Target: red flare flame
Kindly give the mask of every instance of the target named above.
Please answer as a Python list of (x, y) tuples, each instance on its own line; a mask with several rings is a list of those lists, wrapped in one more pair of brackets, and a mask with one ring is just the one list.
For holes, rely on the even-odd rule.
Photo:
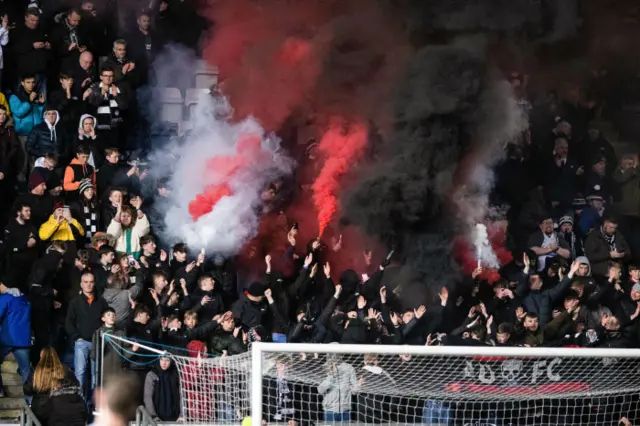
[(261, 138), (255, 135), (241, 135), (237, 145), (235, 155), (224, 155), (213, 157), (207, 161), (207, 169), (209, 180), (214, 180), (218, 182), (209, 185), (189, 203), (188, 210), (194, 221), (198, 220), (202, 216), (212, 211), (216, 204), (223, 198), (233, 194), (229, 182), (236, 174), (257, 158), (260, 152), (260, 148)]
[(339, 188), (343, 177), (349, 170), (361, 157), (366, 147), (367, 141), (367, 128), (360, 122), (349, 123), (341, 119), (332, 119), (320, 142), (318, 149), (325, 159), (323, 166), (312, 187), (313, 193), (313, 200), (317, 213), (319, 228), (319, 234), (321, 238), (325, 230), (332, 220), (335, 214), (339, 209)]

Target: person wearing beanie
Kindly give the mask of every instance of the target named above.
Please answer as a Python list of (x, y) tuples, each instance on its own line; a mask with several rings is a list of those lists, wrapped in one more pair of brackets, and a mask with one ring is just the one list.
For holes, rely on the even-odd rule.
[(91, 238), (97, 233), (100, 222), (100, 211), (94, 187), (89, 179), (83, 179), (79, 184), (78, 191), (79, 195), (77, 200), (70, 203), (71, 213), (85, 229), (84, 244), (88, 248), (91, 244)]
[(578, 257), (583, 255), (582, 242), (581, 238), (574, 232), (573, 228), (574, 224), (574, 220), (572, 215), (565, 215), (560, 218), (558, 222), (559, 230), (560, 234), (564, 236), (564, 240), (568, 243), (571, 255), (571, 259), (575, 259)]
[(607, 211), (605, 207), (606, 203), (601, 193), (598, 189), (590, 192), (586, 199), (588, 205), (582, 212), (578, 221), (578, 231), (583, 239), (594, 229), (598, 227), (602, 224), (602, 219)]
[(58, 199), (47, 194), (46, 178), (41, 172), (34, 170), (29, 176), (29, 180), (28, 185), (29, 193), (19, 195), (16, 199), (14, 205), (22, 204), (31, 206), (31, 221), (37, 230), (46, 221), (51, 213), (54, 203)]
[(589, 169), (587, 173), (585, 173), (585, 180), (584, 193), (589, 194), (594, 193), (598, 193), (607, 203), (611, 203), (613, 194), (612, 187), (609, 177), (606, 175), (607, 165), (606, 158), (601, 155), (596, 155), (589, 163)]
[(66, 192), (67, 201), (76, 201), (79, 197), (79, 189), (82, 182), (85, 182), (85, 189), (87, 183), (94, 187), (96, 183), (96, 175), (94, 167), (88, 164), (88, 160), (91, 153), (88, 147), (84, 145), (79, 145), (76, 150), (76, 156), (66, 168), (64, 175), (64, 189)]

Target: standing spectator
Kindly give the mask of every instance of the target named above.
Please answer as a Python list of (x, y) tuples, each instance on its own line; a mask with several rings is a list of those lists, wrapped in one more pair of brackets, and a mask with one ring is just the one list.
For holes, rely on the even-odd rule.
[(31, 208), (28, 204), (22, 203), (18, 203), (13, 207), (16, 217), (11, 220), (5, 229), (4, 241), (7, 252), (7, 261), (5, 278), (5, 282), (11, 287), (16, 287), (26, 292), (26, 281), (32, 266), (38, 257), (37, 238), (38, 231), (31, 220)]
[(566, 259), (570, 258), (569, 246), (561, 234), (554, 231), (554, 220), (549, 216), (545, 215), (540, 222), (539, 226), (540, 230), (531, 235), (529, 239), (528, 246), (538, 257), (538, 271), (544, 270), (547, 260), (558, 255)]
[(121, 38), (113, 42), (113, 51), (107, 58), (103, 65), (103, 69), (108, 68), (114, 70), (114, 82), (119, 85), (123, 84), (127, 84), (129, 89), (135, 88), (137, 75), (136, 63), (127, 56), (127, 42)]
[(179, 378), (178, 373), (170, 357), (161, 357), (157, 366), (152, 370), (147, 373), (144, 385), (144, 403), (145, 407), (149, 413), (156, 421), (171, 422), (182, 422), (182, 405), (180, 393)]
[[(4, 283), (0, 282), (0, 365), (8, 353), (13, 353), (18, 365), (19, 371), (23, 381), (27, 380), (30, 370), (30, 364), (29, 364), (31, 340), (30, 304), (26, 297), (17, 288), (8, 288)], [(0, 398), (4, 396), (4, 390), (1, 375), (0, 378)]]
[(80, 119), (76, 135), (75, 150), (80, 144), (87, 146), (91, 152), (87, 163), (97, 170), (103, 166), (105, 153), (104, 152), (105, 147), (103, 145), (102, 138), (98, 138), (95, 130), (96, 122), (96, 118), (89, 114), (83, 114)]
[(349, 364), (341, 360), (339, 355), (329, 354), (327, 357), (326, 370), (327, 376), (318, 386), (318, 393), (323, 396), (322, 405), (324, 412), (324, 421), (331, 422), (346, 422), (350, 421), (351, 402), (353, 393), (358, 387), (355, 369)]
[(77, 62), (81, 53), (87, 50), (88, 38), (80, 24), (82, 18), (79, 10), (75, 8), (71, 8), (68, 12), (65, 18), (53, 29), (51, 40), (56, 53), (56, 58), (59, 66), (61, 65), (66, 68), (67, 66)]
[[(91, 347), (90, 357), (96, 366), (96, 372), (102, 376), (95, 379), (101, 387), (105, 384), (99, 381), (103, 379), (106, 381), (112, 376), (123, 372), (124, 361), (121, 355), (115, 348), (108, 344), (103, 345), (104, 335), (111, 335), (122, 338), (126, 338), (125, 331), (116, 327), (116, 313), (114, 309), (110, 307), (103, 312), (101, 317), (102, 325), (93, 335)], [(121, 342), (116, 342), (117, 345), (121, 345)]]
[(139, 209), (135, 216), (133, 209), (128, 206), (123, 206), (119, 203), (117, 212), (107, 228), (107, 232), (116, 238), (115, 250), (120, 253), (125, 253), (128, 255), (132, 255), (135, 259), (139, 259), (141, 249), (140, 242), (140, 238), (148, 234), (150, 230), (150, 226), (147, 218), (143, 211)]
[(591, 166), (585, 177), (586, 184), (583, 193), (599, 192), (607, 203), (611, 204), (613, 199), (613, 189), (611, 186), (610, 180), (606, 173), (607, 167), (606, 158), (599, 153), (596, 157), (592, 158), (589, 164)]
[(640, 174), (638, 174), (638, 154), (627, 154), (622, 157), (619, 167), (614, 171), (612, 179), (618, 187), (616, 192), (619, 194), (619, 199), (615, 204), (616, 211), (621, 215), (621, 231), (628, 237), (628, 241), (631, 247), (634, 258), (637, 259), (640, 254)]
[(604, 220), (602, 225), (589, 234), (585, 242), (584, 249), (585, 254), (590, 262), (593, 276), (600, 277), (605, 277), (608, 272), (608, 262), (613, 260), (618, 262), (627, 260), (631, 258), (631, 252), (626, 240), (620, 231), (618, 231), (618, 220), (613, 216), (608, 216)]
[(29, 135), (26, 145), (26, 150), (29, 156), (29, 165), (32, 167), (37, 159), (44, 156), (49, 153), (55, 153), (58, 157), (58, 164), (66, 164), (68, 156), (67, 149), (67, 144), (65, 138), (65, 132), (59, 124), (60, 116), (57, 110), (50, 107), (44, 108), (44, 121), (35, 126)]
[(4, 48), (9, 42), (9, 18), (6, 13), (1, 17), (0, 26), (0, 91), (2, 88), (2, 71), (4, 68)]
[(104, 66), (100, 74), (101, 83), (93, 84), (83, 95), (83, 100), (96, 109), (97, 126), (96, 127), (101, 137), (104, 137), (106, 146), (118, 147), (121, 143), (119, 135), (119, 131), (123, 121), (122, 114), (127, 109), (129, 100), (129, 92), (127, 87), (114, 85), (114, 69)]
[[(102, 325), (102, 315), (109, 307), (107, 302), (95, 295), (94, 277), (92, 273), (86, 271), (81, 278), (81, 285), (82, 293), (71, 301), (67, 312), (66, 329), (70, 341), (74, 342), (74, 369), (76, 378), (82, 387), (86, 402), (90, 401), (92, 395), (94, 380), (95, 362), (89, 363), (92, 338), (94, 334)], [(89, 370), (86, 368), (91, 364)]]
[(67, 201), (76, 201), (79, 197), (79, 190), (82, 185), (87, 189), (87, 184), (94, 188), (96, 181), (95, 168), (88, 164), (88, 161), (91, 153), (88, 147), (81, 144), (76, 149), (76, 156), (65, 169), (64, 180), (64, 188), (66, 192), (66, 197)]
[(150, 78), (149, 74), (150, 68), (157, 53), (161, 50), (162, 46), (159, 35), (151, 28), (151, 14), (147, 11), (143, 11), (138, 15), (137, 22), (137, 27), (128, 37), (130, 41), (129, 46), (131, 56), (135, 62), (139, 79), (138, 84), (145, 85)]
[[(59, 76), (60, 88), (50, 92), (48, 104), (53, 105), (57, 105), (60, 118), (60, 125), (64, 134), (65, 140), (70, 142), (73, 138), (76, 131), (77, 120), (87, 107), (81, 100), (82, 94), (78, 96), (74, 95), (75, 88), (79, 83), (75, 81), (71, 75), (63, 72)], [(69, 144), (67, 148), (71, 152), (74, 147)]]
[(85, 231), (84, 240), (84, 246), (88, 246), (93, 236), (97, 233), (100, 222), (98, 201), (96, 199), (94, 186), (92, 185), (90, 180), (86, 179), (81, 182), (79, 188), (79, 199), (75, 202), (71, 204), (70, 208), (72, 213), (72, 217), (75, 217), (82, 226)]
[(82, 241), (85, 232), (82, 226), (71, 214), (70, 208), (59, 201), (54, 206), (54, 211), (47, 222), (40, 227), (39, 236), (42, 241), (58, 241), (69, 242)]
[(75, 382), (76, 380), (72, 372), (62, 364), (54, 348), (49, 345), (40, 351), (40, 360), (37, 364), (34, 370), (24, 384), (23, 388), (25, 396), (32, 397), (31, 406), (32, 410), (41, 424), (49, 425), (49, 417), (51, 413), (51, 392), (59, 386), (59, 382), (66, 379)]
[(39, 93), (46, 93), (46, 75), (47, 67), (50, 57), (51, 45), (48, 40), (46, 33), (40, 24), (40, 11), (36, 8), (30, 8), (26, 10), (24, 17), (24, 26), (19, 26), (12, 35), (12, 45), (17, 64), (17, 73), (22, 82), (27, 75), (33, 77), (35, 84), (34, 88)]
[[(36, 126), (42, 123), (43, 118), (45, 97), (44, 92), (38, 93), (36, 90), (36, 78), (31, 74), (24, 74), (21, 78), (21, 86), (9, 97), (9, 102), (13, 115), (15, 129), (21, 143), (22, 149), (26, 152), (27, 139)], [(20, 173), (23, 173), (28, 163), (26, 156), (19, 166)]]
[[(118, 148), (112, 147), (104, 149), (106, 162), (98, 171), (97, 176), (97, 183), (101, 200), (108, 197), (111, 198), (112, 192), (116, 188), (130, 188), (134, 179), (140, 175), (139, 168), (135, 165), (128, 168), (121, 166), (119, 162), (120, 156)], [(111, 218), (115, 213), (115, 208), (110, 216)], [(116, 191), (122, 193), (121, 189)]]
[[(4, 106), (0, 105), (0, 198), (7, 207), (12, 204), (16, 196), (15, 188), (20, 170), (19, 165), (22, 164), (22, 150), (14, 129), (7, 126), (8, 114), (7, 110)], [(6, 223), (8, 210), (5, 208), (0, 208), (0, 230)]]

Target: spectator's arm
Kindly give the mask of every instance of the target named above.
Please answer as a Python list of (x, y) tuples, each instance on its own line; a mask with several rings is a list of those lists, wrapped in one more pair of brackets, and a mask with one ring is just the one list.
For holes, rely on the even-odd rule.
[(33, 157), (37, 157), (38, 155), (38, 148), (39, 146), (37, 132), (36, 132), (32, 130), (29, 134), (25, 145), (25, 151), (30, 155)]
[(61, 224), (55, 219), (52, 214), (46, 222), (41, 225), (39, 232), (39, 236), (42, 241), (46, 241), (50, 239), (55, 233), (59, 228)]
[(80, 224), (74, 217), (70, 223), (70, 226), (72, 231), (75, 235), (75, 230), (80, 236), (84, 236), (85, 235), (85, 231), (81, 224)]
[(517, 284), (514, 295), (518, 300), (522, 300), (527, 294), (529, 289), (529, 275), (524, 272), (521, 272), (517, 280)]
[(138, 217), (138, 218), (135, 225), (134, 226), (137, 232), (139, 237), (141, 237), (147, 235), (150, 231), (150, 225), (147, 216), (143, 213), (141, 217)]
[(70, 303), (66, 318), (65, 327), (67, 334), (71, 340), (72, 343), (79, 339), (79, 334), (76, 327), (76, 320), (75, 303)]
[(9, 40), (9, 30), (3, 27), (0, 27), (0, 44), (1, 46), (5, 46), (8, 44)]
[(108, 227), (106, 232), (111, 235), (116, 239), (120, 238), (122, 234), (122, 228), (121, 224), (117, 221), (115, 219), (112, 219)]

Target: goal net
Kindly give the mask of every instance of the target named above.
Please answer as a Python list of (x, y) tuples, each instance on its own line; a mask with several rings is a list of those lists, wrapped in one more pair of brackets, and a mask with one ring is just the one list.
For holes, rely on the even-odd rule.
[[(405, 424), (497, 426), (518, 425), (640, 425), (640, 349), (614, 349), (418, 346), (329, 345), (254, 343), (250, 352), (235, 356), (213, 357), (202, 354), (169, 355), (175, 363), (179, 374), (182, 411), (185, 422), (193, 424), (239, 424), (251, 417), (251, 423), (312, 425), (330, 423), (373, 424)], [(148, 356), (157, 358), (167, 352), (148, 350)]]

